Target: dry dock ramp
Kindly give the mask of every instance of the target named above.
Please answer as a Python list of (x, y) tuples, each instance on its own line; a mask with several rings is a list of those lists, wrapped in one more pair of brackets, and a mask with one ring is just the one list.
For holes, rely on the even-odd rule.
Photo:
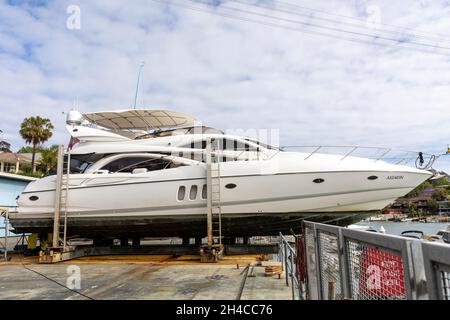
[[(0, 262), (0, 300), (17, 299), (37, 299), (41, 300), (56, 299), (111, 299), (115, 300), (130, 299), (153, 299), (158, 300), (185, 299), (189, 300), (218, 299), (235, 300), (240, 296), (242, 300), (263, 299), (291, 299), (291, 288), (287, 287), (283, 278), (264, 276), (265, 268), (258, 266), (253, 267), (254, 277), (247, 277), (241, 291), (243, 280), (245, 276), (244, 269), (247, 265), (257, 265), (259, 261), (259, 255), (228, 256), (219, 262), (210, 264), (200, 263), (198, 256), (172, 256), (168, 255), (142, 256), (116, 256), (86, 257), (72, 260), (57, 264), (38, 264), (36, 257), (24, 257), (17, 255), (9, 262)], [(60, 285), (71, 285), (67, 281), (74, 269), (79, 271), (80, 278), (78, 293), (70, 290)]]

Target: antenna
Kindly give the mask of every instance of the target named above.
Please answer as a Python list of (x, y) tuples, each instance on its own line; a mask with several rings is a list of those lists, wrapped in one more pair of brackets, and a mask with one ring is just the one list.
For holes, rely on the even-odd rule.
[[(136, 89), (134, 101), (134, 109), (136, 109), (137, 99), (139, 89), (139, 85), (143, 68), (145, 64), (144, 60), (143, 62), (141, 62), (138, 75)], [(142, 81), (143, 83), (143, 80)]]

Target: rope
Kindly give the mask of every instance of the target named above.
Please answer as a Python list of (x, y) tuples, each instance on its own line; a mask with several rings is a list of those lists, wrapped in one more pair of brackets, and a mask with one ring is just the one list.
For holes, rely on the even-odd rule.
[(25, 266), (22, 258), (21, 263), (22, 267), (27, 270), (31, 272), (35, 273), (40, 276), (48, 280), (49, 281), (54, 283), (72, 292), (84, 297), (85, 298), (89, 300), (95, 300), (95, 299), (84, 294), (74, 289), (72, 289), (51, 278), (37, 271)]
[(425, 166), (424, 164), (425, 162), (422, 151), (421, 153), (420, 151), (417, 158), (416, 157), (415, 165), (417, 169), (421, 169), (423, 170), (430, 169), (434, 163), (436, 158), (436, 156), (435, 155), (431, 155), (426, 164)]

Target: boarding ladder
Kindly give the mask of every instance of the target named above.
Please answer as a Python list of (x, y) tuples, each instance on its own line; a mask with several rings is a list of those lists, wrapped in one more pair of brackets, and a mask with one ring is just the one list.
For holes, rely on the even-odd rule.
[(64, 150), (63, 146), (59, 146), (58, 151), (58, 157), (56, 181), (55, 200), (54, 225), (52, 248), (61, 248), (61, 243), (62, 245), (63, 251), (66, 251), (67, 243), (67, 217), (69, 193), (70, 162), (70, 152), (65, 163), (64, 158)]
[(211, 181), (211, 200), (212, 222), (212, 233), (213, 239), (217, 239), (218, 244), (221, 245), (222, 243), (222, 236), (221, 213), (221, 201), (220, 192), (221, 188), (220, 181), (220, 163), (222, 160), (222, 154), (221, 149), (219, 145), (219, 140), (214, 140), (211, 145), (212, 160), (210, 169), (211, 175), (210, 179)]
[(201, 251), (200, 249), (201, 260), (205, 262), (217, 261), (218, 258), (223, 251), (222, 238), (221, 205), (221, 200), (220, 193), (221, 189), (220, 178), (220, 163), (222, 159), (222, 153), (219, 140), (208, 137), (206, 145), (206, 165), (207, 199), (207, 228), (208, 242), (207, 246), (202, 246)]

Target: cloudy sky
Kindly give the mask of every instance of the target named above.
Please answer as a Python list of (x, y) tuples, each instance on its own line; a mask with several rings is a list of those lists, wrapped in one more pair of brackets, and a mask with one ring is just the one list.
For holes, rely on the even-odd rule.
[[(24, 144), (17, 131), (24, 117), (39, 115), (51, 119), (56, 128), (54, 136), (48, 143), (67, 143), (69, 138), (64, 128), (64, 112), (76, 105), (81, 112), (129, 108), (133, 103), (139, 65), (144, 60), (143, 89), (139, 95), (137, 107), (163, 107), (194, 115), (206, 124), (224, 129), (280, 129), (280, 145), (362, 145), (383, 146), (443, 153), (450, 141), (450, 0), (436, 0), (373, 1), (367, 0), (303, 0), (255, 1), (185, 0), (162, 1), (147, 0), (119, 1), (24, 1), (0, 0), (0, 130), (16, 151)], [(434, 167), (450, 171), (450, 157), (442, 157)]]

